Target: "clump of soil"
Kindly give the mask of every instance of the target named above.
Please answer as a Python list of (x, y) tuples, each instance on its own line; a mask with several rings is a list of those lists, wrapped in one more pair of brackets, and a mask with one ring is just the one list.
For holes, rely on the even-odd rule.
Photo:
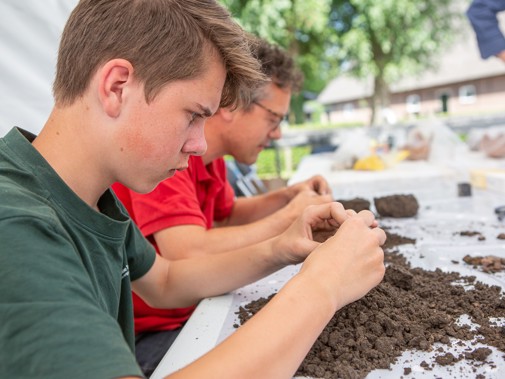
[(386, 241), (384, 245), (381, 247), (386, 251), (392, 251), (393, 248), (399, 246), (397, 245), (410, 244), (414, 244), (416, 243), (416, 239), (411, 238), (399, 235), (391, 232), (387, 230), (385, 230), (386, 236)]
[[(499, 286), (489, 286), (475, 281), (475, 277), (464, 277), (457, 273), (447, 273), (440, 270), (428, 271), (418, 268), (411, 268), (407, 265), (391, 265), (387, 267), (384, 280), (363, 298), (345, 307), (337, 312), (320, 335), (296, 373), (297, 375), (319, 378), (364, 378), (373, 369), (388, 369), (404, 351), (416, 349), (423, 351), (430, 351), (436, 341), (450, 347), (452, 337), (462, 340), (471, 340), (480, 335), (482, 343), (494, 346), (505, 353), (505, 327), (500, 327), (490, 323), (489, 317), (505, 317), (505, 302)], [(460, 360), (472, 360), (485, 361), (490, 353), (488, 348), (467, 349), (460, 357), (440, 349), (434, 364), (451, 365)], [(273, 295), (267, 299), (263, 298), (241, 307), (237, 313), (241, 324), (245, 322), (268, 302)], [(468, 325), (457, 323), (458, 318), (464, 314), (468, 315), (473, 323), (481, 325), (473, 331)], [(404, 372), (407, 376), (411, 371), (411, 367), (404, 367)], [(471, 289), (465, 290), (463, 284), (472, 284)], [(426, 369), (431, 369), (430, 364), (423, 362)]]
[(501, 258), (496, 256), (474, 256), (466, 255), (463, 259), (464, 262), (470, 265), (472, 265), (476, 268), (480, 267), (483, 272), (490, 273), (494, 273), (498, 272), (505, 271), (505, 258)]
[(480, 232), (476, 231), (472, 231), (466, 230), (468, 231), (462, 231), (458, 233), (454, 233), (462, 236), (470, 237), (477, 236), (478, 236), (478, 240), (481, 241), (485, 240), (486, 238)]
[(363, 210), (370, 210), (370, 201), (366, 200), (367, 199), (357, 197), (357, 198), (350, 199), (344, 200), (334, 200), (338, 202), (339, 202), (343, 205), (345, 209), (351, 209), (357, 212), (359, 212)]
[(408, 217), (412, 217), (416, 215), (418, 211), (419, 207), (419, 203), (414, 195), (410, 194), (404, 195), (398, 194), (378, 198), (374, 198), (375, 207), (379, 215), (383, 217), (403, 218)]

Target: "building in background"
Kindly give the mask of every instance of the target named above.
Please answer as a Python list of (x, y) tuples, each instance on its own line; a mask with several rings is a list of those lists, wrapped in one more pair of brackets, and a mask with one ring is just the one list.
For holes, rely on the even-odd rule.
[[(437, 70), (427, 71), (417, 76), (403, 79), (391, 86), (391, 107), (382, 113), (386, 122), (407, 121), (435, 114), (444, 114), (452, 116), (460, 116), (499, 113), (505, 113), (505, 64), (497, 58), (481, 59), (475, 38), (469, 25), (461, 33), (461, 37), (441, 58)], [(322, 123), (358, 123), (367, 124), (370, 119), (371, 111), (369, 104), (373, 90), (373, 79), (361, 80), (343, 75), (331, 81), (318, 97), (318, 102), (324, 106), (325, 111), (320, 118)]]

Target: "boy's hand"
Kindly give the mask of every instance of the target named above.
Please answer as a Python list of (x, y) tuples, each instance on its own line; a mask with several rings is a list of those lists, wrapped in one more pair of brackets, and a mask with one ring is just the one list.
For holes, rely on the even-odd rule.
[(330, 234), (334, 234), (341, 224), (349, 217), (350, 213), (343, 208), (342, 204), (333, 201), (318, 205), (313, 205), (306, 207), (299, 217), (295, 220), (287, 230), (275, 238), (273, 249), (276, 252), (277, 258), (280, 258), (283, 265), (300, 263), (319, 245), (321, 241)]
[(336, 310), (362, 297), (382, 280), (385, 272), (384, 261), (384, 254), (381, 246), (385, 243), (386, 235), (384, 231), (376, 226), (374, 215), (369, 211), (363, 211), (354, 215), (347, 214), (346, 220), (342, 222), (334, 236), (329, 238), (326, 242), (319, 245), (305, 261), (299, 274), (308, 277), (308, 283), (319, 286), (334, 300)]

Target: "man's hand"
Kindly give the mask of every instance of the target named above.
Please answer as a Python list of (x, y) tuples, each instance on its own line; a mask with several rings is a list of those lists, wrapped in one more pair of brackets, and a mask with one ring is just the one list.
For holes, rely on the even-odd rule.
[(332, 202), (332, 197), (329, 195), (320, 195), (311, 189), (299, 187), (300, 191), (296, 195), (280, 212), (280, 216), (286, 219), (291, 224), (296, 218), (300, 216), (307, 207), (311, 205), (318, 205), (326, 203)]
[[(319, 242), (324, 242), (329, 238), (335, 235), (336, 232), (338, 228), (338, 226), (328, 225), (324, 227), (319, 229), (315, 229), (312, 231), (313, 235), (313, 240)], [(346, 211), (349, 216), (353, 216), (357, 214), (357, 212), (352, 209), (346, 209)], [(374, 220), (373, 219), (371, 227), (374, 228), (378, 226), (378, 221)]]
[(311, 190), (321, 195), (331, 195), (331, 191), (328, 183), (325, 178), (320, 175), (316, 175), (302, 182), (293, 185), (287, 188), (292, 194), (292, 198), (302, 191), (307, 190)]

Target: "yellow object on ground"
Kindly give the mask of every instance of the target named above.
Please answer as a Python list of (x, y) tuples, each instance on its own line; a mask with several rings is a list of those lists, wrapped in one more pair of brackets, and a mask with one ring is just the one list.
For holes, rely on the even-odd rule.
[(404, 160), (408, 157), (410, 153), (406, 150), (400, 150), (398, 151), (380, 155), (374, 154), (357, 160), (352, 168), (355, 170), (365, 170), (372, 171), (383, 170), (393, 166), (399, 162)]
[(369, 171), (378, 170), (382, 170), (386, 168), (386, 166), (383, 160), (377, 155), (372, 155), (357, 160), (354, 165), (353, 168), (355, 170), (371, 170)]
[(495, 191), (505, 192), (505, 170), (501, 169), (492, 169), (476, 169), (470, 170), (470, 178), (472, 186), (476, 188), (484, 189), (497, 190)]

